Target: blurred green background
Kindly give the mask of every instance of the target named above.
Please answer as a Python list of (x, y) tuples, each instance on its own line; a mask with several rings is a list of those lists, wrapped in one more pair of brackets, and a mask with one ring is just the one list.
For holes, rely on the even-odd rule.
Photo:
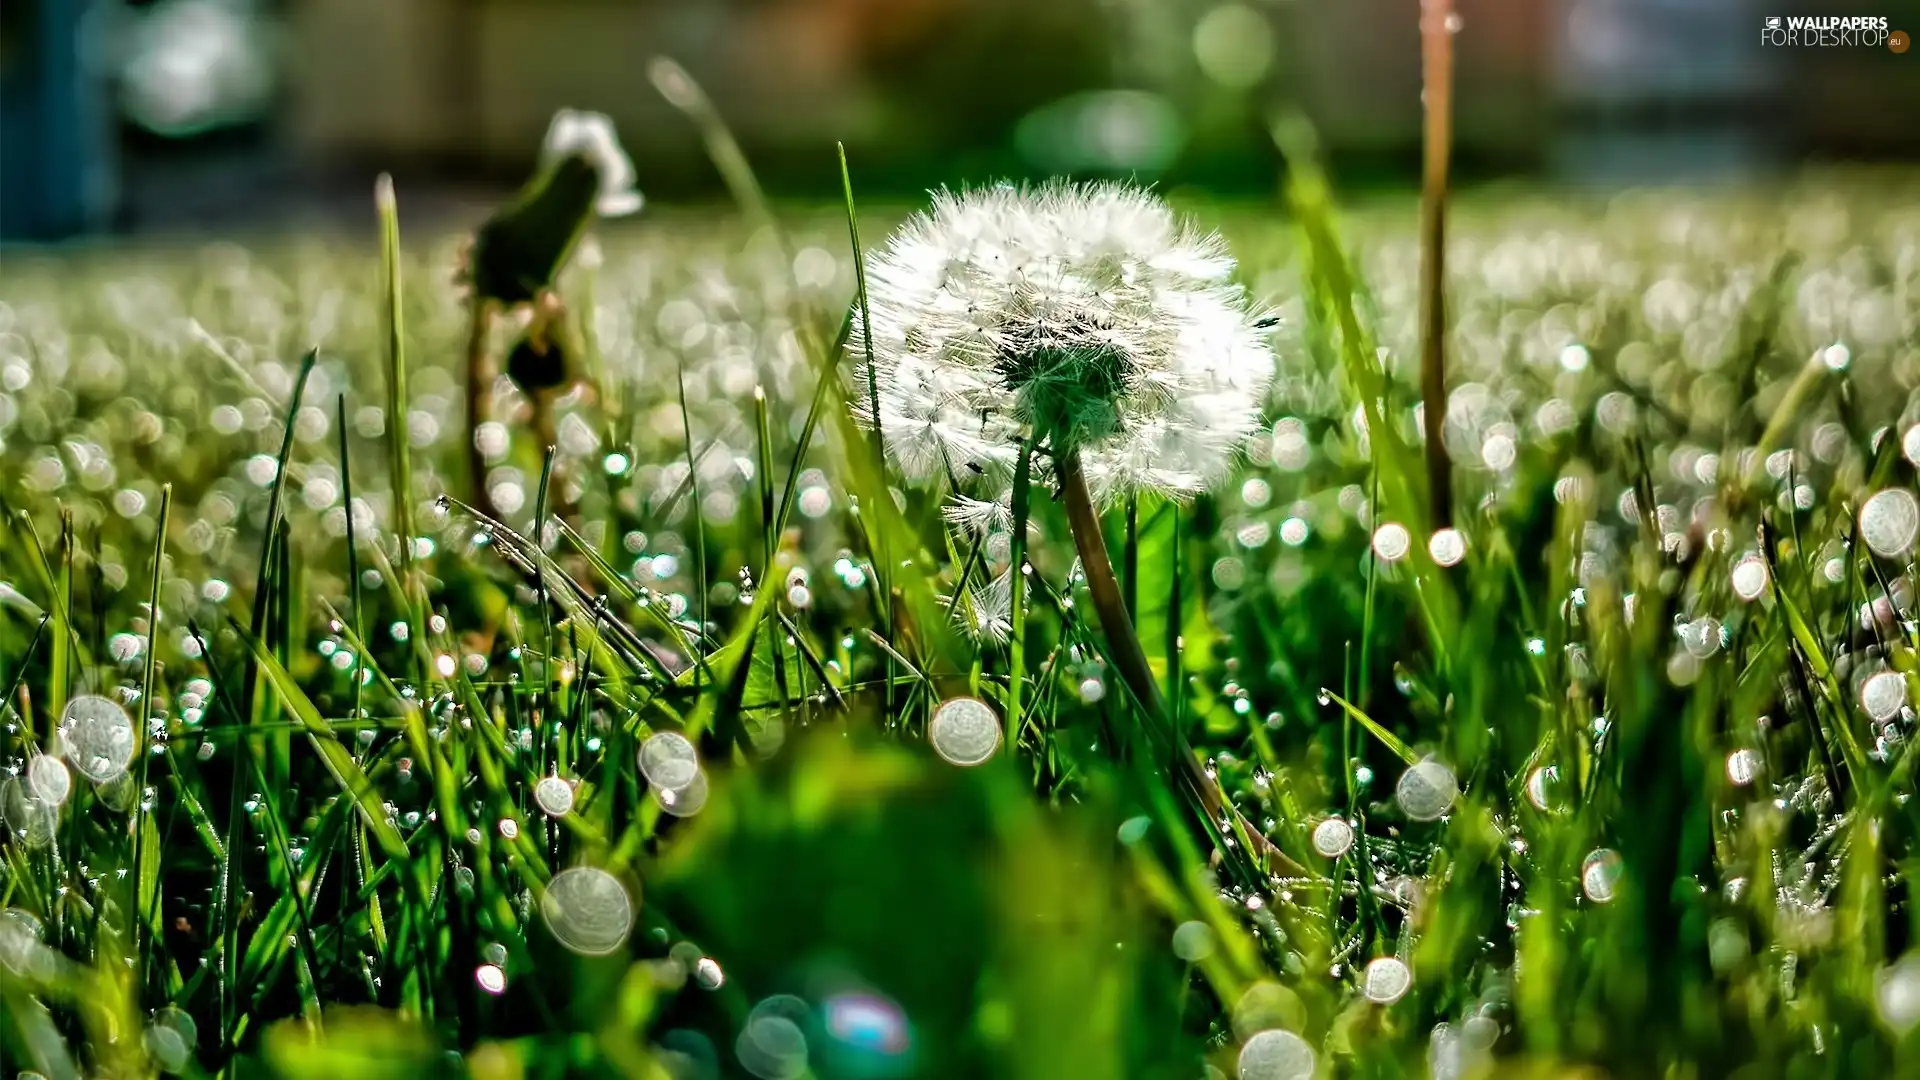
[[(1270, 192), (1278, 161), (1265, 131), (1276, 106), (1300, 106), (1318, 125), (1346, 186), (1401, 183), (1414, 176), (1419, 134), (1418, 0), (8, 0), (0, 24), (0, 87), (8, 144), (0, 174), (7, 233), (49, 236), (95, 227), (171, 228), (237, 220), (289, 221), (357, 202), (371, 171), (392, 170), (404, 188), (460, 201), (520, 179), (555, 108), (573, 106), (612, 114), (656, 199), (717, 196), (720, 183), (692, 133), (646, 83), (646, 60), (671, 54), (710, 90), (776, 197), (834, 196), (833, 141), (846, 141), (870, 194), (909, 196), (939, 183), (1064, 172), (1117, 174), (1228, 193)], [(1852, 5), (1782, 0), (1459, 0), (1455, 166), (1463, 179), (1527, 176), (1605, 185), (1765, 175), (1810, 159), (1910, 160), (1920, 155), (1920, 55), (1875, 47), (1769, 48), (1759, 32), (1768, 15), (1883, 14), (1892, 28), (1920, 32), (1920, 0), (1880, 0)]]

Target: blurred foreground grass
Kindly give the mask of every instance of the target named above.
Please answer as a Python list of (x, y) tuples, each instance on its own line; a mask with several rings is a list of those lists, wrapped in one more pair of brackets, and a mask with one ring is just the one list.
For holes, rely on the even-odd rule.
[(1335, 221), (1310, 182), (1294, 189), (1293, 217), (1265, 208), (1192, 207), (1227, 233), (1250, 286), (1283, 314), (1270, 428), (1230, 485), (1185, 505), (1142, 501), (1109, 514), (1110, 545), (1171, 707), (1233, 803), (1287, 858), (1258, 860), (1232, 822), (1194, 821), (1157, 767), (1084, 610), (1062, 511), (1035, 499), (1025, 702), (1016, 742), (972, 769), (926, 730), (943, 700), (1004, 701), (1010, 663), (988, 594), (1013, 538), (943, 524), (941, 490), (881, 490), (817, 384), (855, 283), (843, 219), (797, 215), (787, 249), (726, 219), (658, 214), (602, 237), (564, 282), (590, 388), (563, 399), (550, 466), (524, 426), (527, 403), (503, 380), (504, 428), (481, 431), (497, 524), (465, 511), (459, 365), (468, 318), (451, 283), (456, 238), (408, 247), (395, 335), (373, 236), (9, 257), (0, 298), (0, 814), (0, 1075), (891, 1077), (1724, 1076), (1889, 1076), (1920, 1068), (1913, 734), (1920, 387), (1920, 182), (1895, 176), (1823, 176), (1786, 190), (1469, 198), (1453, 222), (1451, 396), (1443, 431), (1457, 471), (1458, 533), (1435, 534), (1423, 517), (1413, 219), (1388, 209)]

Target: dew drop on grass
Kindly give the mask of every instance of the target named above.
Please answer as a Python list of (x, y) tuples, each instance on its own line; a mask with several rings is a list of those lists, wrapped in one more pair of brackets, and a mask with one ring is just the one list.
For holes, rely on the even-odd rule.
[(191, 1058), (191, 1051), (174, 1029), (155, 1024), (147, 1027), (143, 1036), (143, 1043), (148, 1055), (160, 1070), (167, 1073), (180, 1073), (186, 1069)]
[(676, 732), (659, 732), (650, 736), (643, 744), (639, 752), (638, 765), (650, 784), (656, 788), (674, 790), (689, 786), (700, 773), (697, 753), (692, 743), (684, 736)]
[(1380, 526), (1374, 533), (1372, 540), (1372, 549), (1376, 556), (1385, 562), (1395, 562), (1403, 558), (1408, 554), (1411, 544), (1411, 536), (1404, 526), (1395, 522), (1389, 522)]
[(1770, 581), (1770, 573), (1765, 559), (1757, 554), (1748, 554), (1739, 560), (1732, 569), (1730, 577), (1733, 590), (1741, 600), (1750, 602), (1759, 598), (1766, 590)]
[(1911, 952), (1899, 960), (1879, 970), (1875, 977), (1875, 1006), (1881, 1020), (1896, 1036), (1903, 1036), (1920, 1024), (1920, 952)]
[(1415, 821), (1433, 821), (1444, 815), (1451, 807), (1458, 795), (1458, 783), (1452, 771), (1438, 761), (1426, 760), (1409, 767), (1401, 776), (1396, 786), (1395, 799), (1402, 812)]
[(745, 1069), (760, 1080), (797, 1080), (808, 1072), (809, 1046), (801, 1024), (809, 1022), (811, 1010), (804, 1000), (791, 995), (774, 995), (756, 1004), (735, 1044), (736, 1055)]
[(112, 699), (96, 695), (82, 695), (71, 700), (63, 711), (59, 729), (63, 754), (81, 775), (97, 784), (109, 781), (125, 773), (134, 753), (134, 726), (125, 710)]
[(1176, 927), (1172, 935), (1172, 951), (1177, 958), (1189, 964), (1198, 962), (1213, 953), (1215, 946), (1215, 934), (1210, 926), (1201, 921), (1189, 920)]
[(27, 790), (48, 807), (59, 807), (65, 803), (71, 792), (72, 779), (67, 767), (59, 758), (44, 754), (36, 754), (29, 762), (25, 772), (24, 783)]
[(1758, 752), (1750, 748), (1739, 748), (1728, 755), (1726, 769), (1729, 780), (1735, 785), (1744, 786), (1753, 782), (1759, 775), (1762, 765), (1762, 759)]
[(542, 811), (552, 818), (562, 818), (571, 811), (574, 803), (574, 790), (572, 784), (559, 776), (549, 776), (542, 779), (535, 785), (534, 794), (535, 801)]
[(496, 964), (486, 963), (478, 967), (475, 974), (476, 982), (482, 990), (489, 994), (496, 995), (503, 993), (506, 987), (506, 978), (504, 970)]
[(1342, 857), (1353, 845), (1355, 838), (1354, 830), (1350, 823), (1338, 816), (1331, 816), (1321, 820), (1314, 828), (1311, 839), (1312, 845), (1318, 854), (1330, 859)]
[(1882, 671), (1867, 678), (1860, 686), (1859, 697), (1863, 710), (1876, 722), (1885, 722), (1898, 714), (1907, 701), (1907, 690), (1904, 676), (1894, 671)]
[(1900, 558), (1911, 550), (1920, 527), (1920, 503), (1910, 491), (1900, 488), (1890, 488), (1877, 493), (1866, 500), (1859, 512), (1860, 536), (1874, 553), (1887, 558)]
[(1428, 548), (1429, 554), (1437, 564), (1443, 567), (1450, 567), (1456, 565), (1464, 558), (1466, 543), (1464, 535), (1454, 528), (1444, 528), (1435, 532), (1429, 541)]
[(1363, 993), (1368, 1000), (1378, 1004), (1392, 1004), (1404, 996), (1411, 987), (1412, 979), (1410, 970), (1404, 962), (1394, 956), (1380, 956), (1371, 961), (1364, 970), (1362, 981)]
[(633, 913), (632, 899), (620, 881), (605, 871), (591, 867), (574, 867), (560, 872), (548, 884), (540, 899), (541, 914), (554, 938), (569, 950), (584, 955), (607, 955), (624, 945), (631, 928)]
[(1256, 1033), (1243, 1044), (1237, 1062), (1237, 1080), (1309, 1080), (1314, 1074), (1316, 1066), (1316, 1053), (1304, 1039), (1290, 1031), (1272, 1029)]
[(706, 806), (710, 791), (705, 771), (697, 771), (692, 781), (679, 789), (653, 788), (652, 795), (664, 812), (675, 817), (690, 817), (699, 813)]
[(706, 990), (717, 990), (725, 983), (725, 974), (720, 964), (710, 957), (702, 956), (692, 965), (692, 975), (697, 985)]
[(1601, 848), (1589, 853), (1582, 866), (1582, 889), (1586, 896), (1595, 903), (1607, 903), (1614, 899), (1623, 867), (1623, 861), (1619, 853), (1611, 849)]
[(989, 760), (999, 748), (1001, 737), (999, 718), (990, 705), (980, 699), (969, 697), (950, 698), (936, 708), (928, 727), (928, 739), (938, 755), (951, 764), (962, 766), (975, 766)]

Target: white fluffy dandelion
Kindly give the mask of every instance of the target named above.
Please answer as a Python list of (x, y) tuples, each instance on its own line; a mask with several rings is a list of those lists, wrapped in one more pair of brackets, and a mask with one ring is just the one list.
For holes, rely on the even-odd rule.
[(974, 640), (981, 643), (1004, 644), (1012, 638), (1012, 570), (1008, 569), (984, 584), (969, 584), (962, 589), (957, 601), (952, 604), (953, 618), (956, 626)]
[(595, 211), (603, 217), (625, 216), (637, 212), (643, 205), (643, 197), (635, 188), (637, 174), (631, 160), (622, 147), (611, 119), (602, 113), (561, 108), (553, 117), (542, 144), (542, 162), (548, 164), (576, 153), (584, 156), (593, 167), (599, 183), (599, 193), (595, 202)]
[(1078, 454), (1094, 497), (1104, 502), (1136, 491), (1180, 495), (1201, 491), (1224, 473), (1234, 454), (1254, 431), (1274, 366), (1267, 333), (1232, 274), (1236, 265), (1219, 238), (1179, 221), (1161, 199), (1128, 185), (1056, 183), (1030, 189), (1007, 186), (934, 196), (932, 208), (906, 223), (868, 265), (873, 369), (867, 368), (865, 327), (858, 327), (850, 351), (858, 363), (851, 395), (864, 424), (880, 426), (890, 457), (908, 476), (921, 480), (968, 468), (1003, 476), (1012, 469), (1027, 431), (1055, 457)]

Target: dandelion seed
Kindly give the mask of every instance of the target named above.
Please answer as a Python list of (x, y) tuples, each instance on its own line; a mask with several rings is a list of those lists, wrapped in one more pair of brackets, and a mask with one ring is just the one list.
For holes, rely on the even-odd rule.
[(592, 166), (600, 188), (594, 208), (601, 216), (613, 217), (629, 215), (639, 210), (645, 201), (634, 186), (636, 175), (632, 162), (621, 146), (611, 120), (602, 113), (561, 109), (553, 117), (542, 145), (543, 165), (576, 154), (584, 156)]
[(1028, 424), (1057, 451), (1079, 451), (1094, 497), (1107, 502), (1134, 491), (1181, 495), (1202, 490), (1224, 473), (1234, 452), (1256, 431), (1260, 404), (1273, 372), (1272, 353), (1241, 288), (1232, 282), (1234, 263), (1219, 238), (1188, 228), (1157, 197), (1127, 186), (1054, 184), (1031, 191), (1006, 187), (936, 195), (932, 208), (909, 221), (872, 260), (868, 275), (872, 325), (857, 325), (849, 354), (862, 361), (870, 344), (874, 370), (861, 363), (852, 376), (852, 399), (862, 422), (879, 426), (900, 470), (916, 480), (942, 475), (949, 466), (1010, 474)]
[(928, 725), (928, 738), (937, 754), (951, 764), (962, 766), (978, 765), (990, 759), (999, 748), (1001, 737), (999, 717), (987, 703), (976, 698), (959, 697), (949, 699), (937, 707)]

